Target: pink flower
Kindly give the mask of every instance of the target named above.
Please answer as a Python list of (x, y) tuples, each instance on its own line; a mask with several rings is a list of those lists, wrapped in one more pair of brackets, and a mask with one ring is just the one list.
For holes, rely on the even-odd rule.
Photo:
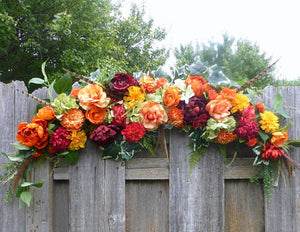
[(241, 138), (246, 139), (248, 140), (253, 138), (258, 134), (259, 128), (257, 122), (251, 121), (247, 122), (246, 120), (241, 119), (239, 122), (240, 125), (241, 126), (236, 129), (237, 133)]
[(126, 124), (126, 113), (124, 107), (124, 105), (123, 104), (120, 104), (113, 106), (112, 109), (114, 117), (113, 116), (112, 124), (118, 126), (122, 126), (123, 128)]
[(255, 109), (253, 105), (251, 105), (249, 106), (243, 110), (242, 114), (242, 118), (246, 119), (248, 121), (253, 121), (255, 118)]

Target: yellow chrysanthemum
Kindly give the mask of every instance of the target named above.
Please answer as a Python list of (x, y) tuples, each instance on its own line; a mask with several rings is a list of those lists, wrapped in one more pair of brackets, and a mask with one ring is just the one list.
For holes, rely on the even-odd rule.
[(86, 134), (84, 130), (80, 130), (82, 131), (73, 131), (66, 137), (71, 140), (71, 142), (68, 148), (68, 149), (73, 150), (79, 150), (81, 148), (85, 148), (85, 144), (87, 140), (87, 138)]
[(139, 101), (139, 102), (143, 102), (145, 100), (145, 96), (141, 88), (136, 86), (130, 86), (128, 89), (128, 91), (123, 98), (123, 99), (126, 103), (126, 104), (129, 108), (133, 108), (135, 107), (135, 103)]
[(231, 113), (236, 113), (237, 111), (241, 112), (250, 105), (250, 101), (248, 97), (245, 95), (237, 93), (235, 96), (235, 97), (231, 102), (232, 107), (231, 109)]
[(261, 125), (261, 129), (265, 131), (267, 133), (272, 133), (276, 131), (279, 127), (279, 120), (278, 118), (273, 112), (269, 111), (265, 111), (262, 113), (260, 113), (261, 120), (259, 122)]

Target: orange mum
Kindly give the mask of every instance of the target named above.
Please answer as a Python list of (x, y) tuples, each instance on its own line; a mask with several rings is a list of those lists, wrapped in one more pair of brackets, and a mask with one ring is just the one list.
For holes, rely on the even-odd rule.
[(169, 83), (167, 82), (169, 81), (165, 78), (159, 78), (156, 82), (156, 88), (163, 88), (165, 84)]
[(87, 120), (88, 119), (91, 123), (96, 125), (101, 124), (104, 122), (104, 117), (106, 113), (106, 109), (105, 108), (93, 107), (91, 109), (85, 112), (85, 116)]
[(220, 93), (218, 98), (227, 99), (225, 100), (231, 101), (235, 99), (236, 91), (235, 89), (225, 88), (223, 88)]
[(181, 110), (175, 107), (173, 107), (169, 110), (168, 119), (168, 123), (176, 127), (177, 128), (183, 127), (183, 122), (184, 116)]
[(172, 87), (168, 87), (165, 93), (164, 99), (163, 100), (166, 108), (169, 108), (173, 106), (177, 106), (179, 104), (181, 97), (179, 88), (175, 86), (170, 86)]
[(69, 131), (71, 131), (76, 130), (76, 131), (80, 130), (85, 120), (85, 118), (83, 112), (79, 109), (72, 108), (69, 113), (64, 113), (64, 116), (63, 114), (61, 125), (67, 129)]
[(36, 117), (37, 118), (44, 120), (51, 120), (55, 118), (55, 113), (52, 107), (48, 106), (45, 106), (38, 110), (38, 114), (37, 112)]
[(85, 110), (89, 110), (90, 108), (94, 106), (102, 108), (105, 108), (108, 104), (110, 100), (110, 98), (108, 98), (105, 92), (101, 86), (97, 84), (91, 84), (84, 87), (85, 88), (79, 90), (78, 97), (80, 106)]
[(257, 102), (256, 105), (258, 109), (258, 110), (260, 113), (264, 112), (265, 108), (264, 104), (260, 102)]
[(72, 90), (70, 95), (76, 97), (74, 98), (78, 98), (78, 94), (80, 90), (81, 89), (74, 89)]
[(207, 91), (211, 89), (210, 85), (202, 78), (204, 77), (198, 76), (193, 76), (189, 75), (185, 82), (187, 86), (190, 85), (192, 89), (195, 94), (195, 96), (201, 97)]
[(154, 79), (148, 75), (149, 76), (143, 76), (139, 81), (139, 85), (143, 88), (146, 93), (155, 93), (156, 87), (156, 83)]
[(222, 144), (227, 144), (235, 140), (237, 136), (236, 134), (229, 133), (224, 130), (221, 130), (218, 135), (216, 139), (215, 140), (217, 143)]

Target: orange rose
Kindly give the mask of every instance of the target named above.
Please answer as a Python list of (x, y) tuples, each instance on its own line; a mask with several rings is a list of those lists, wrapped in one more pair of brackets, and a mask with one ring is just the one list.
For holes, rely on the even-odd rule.
[(169, 81), (165, 78), (159, 78), (156, 82), (156, 88), (163, 88), (165, 84), (169, 83), (167, 82)]
[(72, 90), (70, 95), (76, 97), (74, 98), (78, 98), (78, 94), (80, 90), (81, 89), (74, 89)]
[(139, 80), (139, 84), (146, 93), (155, 93), (156, 87), (156, 83), (154, 79), (148, 75), (149, 76), (144, 76)]
[(79, 109), (78, 109), (72, 108), (69, 113), (64, 113), (63, 117), (62, 118), (61, 125), (69, 131), (73, 131), (73, 130), (77, 131), (80, 130), (85, 120), (85, 118), (83, 112)]
[(163, 100), (166, 108), (169, 108), (173, 106), (177, 106), (178, 105), (181, 98), (180, 92), (179, 88), (175, 86), (170, 86), (172, 87), (168, 87), (165, 93), (164, 99)]
[(96, 106), (101, 108), (105, 108), (108, 104), (110, 100), (110, 98), (108, 98), (105, 92), (101, 86), (97, 84), (90, 84), (81, 89), (80, 90), (78, 94), (79, 103), (82, 108), (86, 110), (89, 110), (92, 106)]
[(230, 115), (230, 113), (229, 111), (231, 107), (231, 105), (229, 101), (225, 99), (220, 99), (222, 100), (213, 100), (209, 102), (206, 106), (206, 111), (208, 111), (210, 116), (216, 120), (217, 121), (221, 121)]
[(185, 82), (187, 86), (190, 85), (192, 89), (195, 94), (195, 96), (201, 97), (207, 91), (211, 89), (210, 85), (202, 78), (204, 77), (198, 76), (193, 76), (189, 75)]
[(258, 109), (258, 110), (260, 113), (264, 112), (265, 108), (264, 104), (260, 102), (257, 102), (256, 105)]
[(235, 100), (234, 99), (236, 94), (236, 90), (234, 89), (227, 88), (223, 88), (220, 93), (220, 95), (216, 98), (219, 99), (225, 99), (229, 101)]
[(37, 118), (44, 120), (51, 120), (55, 118), (55, 113), (52, 107), (48, 106), (46, 106), (38, 110), (38, 113), (36, 115)]
[(168, 123), (176, 127), (177, 128), (183, 127), (183, 122), (184, 116), (181, 110), (175, 107), (173, 107), (169, 110), (168, 119)]
[(20, 123), (18, 126), (18, 130), (16, 138), (18, 142), (19, 142), (29, 147), (38, 146), (38, 150), (46, 146), (47, 144), (48, 133), (45, 129), (41, 123)]
[(149, 129), (149, 131), (157, 129), (159, 125), (160, 125), (167, 122), (168, 119), (167, 114), (163, 107), (159, 103), (150, 101), (147, 101), (143, 103), (140, 111), (141, 118), (141, 122), (148, 131)]
[(279, 147), (287, 141), (288, 137), (288, 132), (274, 132), (272, 133), (273, 137), (271, 138), (271, 142), (275, 147)]
[(37, 149), (41, 149), (45, 147), (48, 143), (48, 139), (49, 135), (48, 132), (47, 128), (48, 130), (48, 125), (46, 121), (35, 117), (35, 118), (32, 119), (32, 123), (34, 123), (38, 124), (43, 127), (44, 133), (43, 137), (41, 137), (37, 143), (36, 142), (35, 146)]
[(106, 113), (106, 109), (105, 108), (93, 107), (91, 109), (85, 112), (85, 117), (93, 124), (98, 125), (103, 123), (104, 121), (104, 117)]

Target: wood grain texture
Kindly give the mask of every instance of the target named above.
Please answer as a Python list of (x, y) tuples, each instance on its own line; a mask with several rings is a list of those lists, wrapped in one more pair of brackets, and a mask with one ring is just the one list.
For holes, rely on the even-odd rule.
[(243, 180), (239, 179), (233, 180), (225, 180), (225, 223), (226, 221), (225, 231), (230, 232), (238, 232), (242, 231), (253, 232), (265, 232), (264, 203), (264, 196), (263, 189), (262, 185), (254, 183), (250, 183), (248, 179)]
[(219, 174), (217, 173), (224, 168), (223, 156), (213, 147), (210, 148), (205, 155), (200, 157), (200, 162), (196, 165), (191, 174), (188, 162), (188, 151), (187, 146), (189, 142), (187, 136), (183, 133), (174, 132), (170, 138), (170, 208), (170, 231), (175, 232), (206, 231), (223, 231), (224, 225), (224, 220), (223, 216), (224, 208), (224, 188), (223, 173)]
[(168, 181), (144, 181), (138, 180), (136, 181), (126, 181), (126, 232), (149, 232), (162, 232), (169, 231), (169, 190)]

